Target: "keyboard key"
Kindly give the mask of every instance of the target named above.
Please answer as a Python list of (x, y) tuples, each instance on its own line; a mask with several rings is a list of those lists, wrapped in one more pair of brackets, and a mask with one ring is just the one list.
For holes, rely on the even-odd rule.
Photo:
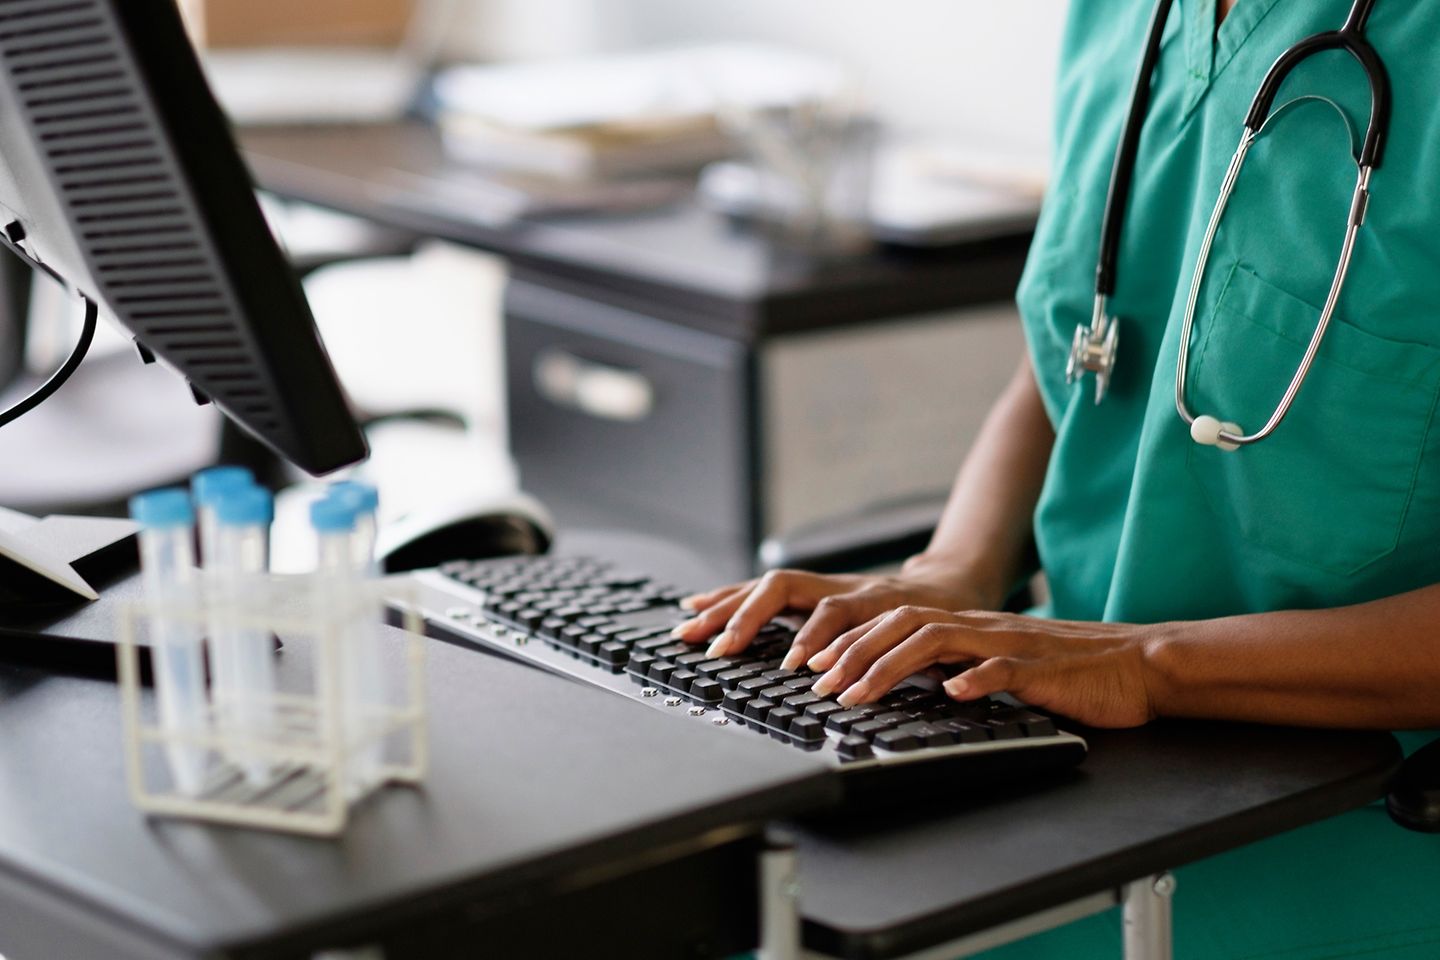
[(697, 679), (697, 675), (694, 671), (684, 667), (679, 667), (670, 674), (668, 681), (670, 687), (687, 693), (690, 683)]
[(793, 693), (790, 689), (782, 685), (777, 684), (764, 688), (760, 691), (760, 695), (780, 702)]
[(793, 720), (799, 719), (799, 714), (791, 708), (778, 705), (769, 711), (766, 721), (770, 726), (782, 731), (788, 730)]
[(777, 704), (765, 698), (756, 696), (746, 703), (744, 709), (744, 718), (760, 723), (764, 723), (770, 711), (774, 709)]
[(652, 654), (641, 651), (634, 651), (632, 650), (628, 659), (627, 666), (631, 672), (639, 672), (643, 673), (656, 658)]
[(675, 658), (676, 662), (691, 669), (699, 670), (696, 665), (705, 662), (705, 656), (703, 652), (691, 652)]
[(719, 658), (711, 660), (707, 660), (695, 667), (696, 672), (702, 676), (718, 678), (720, 674), (734, 668), (737, 661), (731, 658)]
[(858, 736), (845, 736), (837, 745), (837, 752), (843, 759), (868, 759), (873, 757), (873, 751), (870, 744), (865, 738)]
[(676, 664), (667, 660), (657, 659), (650, 667), (647, 676), (652, 680), (662, 684), (669, 683), (672, 674), (679, 668)]
[(823, 721), (813, 717), (799, 716), (790, 723), (789, 731), (795, 738), (803, 743), (813, 744), (823, 742), (826, 738)]
[(872, 740), (881, 733), (891, 730), (891, 726), (874, 719), (869, 720), (862, 720), (852, 725), (849, 730), (849, 734), (863, 737), (868, 740)]
[(1026, 711), (1018, 714), (1015, 719), (1020, 723), (1027, 736), (1033, 737), (1052, 736), (1058, 732), (1051, 718), (1032, 712)]
[(804, 711), (804, 709), (812, 704), (821, 702), (821, 698), (816, 694), (808, 692), (799, 692), (788, 695), (782, 698), (782, 702), (793, 709)]
[(689, 686), (689, 695), (698, 702), (709, 704), (720, 703), (726, 691), (717, 679), (700, 677)]
[(824, 721), (832, 714), (844, 711), (844, 707), (832, 700), (821, 700), (804, 707), (804, 714)]
[(664, 657), (674, 657), (683, 655), (696, 649), (691, 645), (681, 642), (673, 642), (668, 645), (661, 647), (653, 651), (659, 656)]
[(868, 719), (868, 715), (858, 710), (851, 709), (833, 713), (826, 718), (826, 728), (842, 733), (847, 733), (854, 724)]
[(912, 751), (920, 748), (921, 744), (919, 740), (911, 734), (900, 729), (882, 731), (874, 738), (874, 745), (886, 749), (896, 752)]
[(923, 746), (931, 747), (952, 745), (955, 741), (953, 735), (939, 727), (923, 721), (913, 721), (896, 727), (897, 732), (905, 732), (915, 737)]
[(934, 721), (935, 726), (950, 733), (957, 741), (962, 743), (983, 742), (991, 740), (991, 732), (990, 727), (953, 717)]
[(1024, 729), (1020, 722), (1006, 718), (994, 718), (983, 722), (990, 728), (994, 740), (1016, 739), (1024, 736)]
[(905, 713), (894, 711), (876, 714), (873, 719), (889, 726), (896, 726), (907, 723), (912, 721), (912, 717)]
[(739, 689), (748, 692), (757, 693), (773, 685), (770, 679), (762, 675), (753, 675), (739, 681), (737, 685)]
[(633, 645), (635, 649), (653, 653), (672, 644), (669, 636), (660, 636), (638, 641)]
[(786, 681), (784, 685), (796, 691), (808, 691), (818, 679), (818, 676), (812, 675), (802, 676)]
[(601, 662), (613, 667), (624, 666), (629, 656), (628, 646), (612, 639), (599, 644), (597, 655)]
[(738, 691), (730, 691), (725, 693), (722, 703), (722, 708), (729, 712), (742, 714), (747, 703), (754, 699), (754, 695)]

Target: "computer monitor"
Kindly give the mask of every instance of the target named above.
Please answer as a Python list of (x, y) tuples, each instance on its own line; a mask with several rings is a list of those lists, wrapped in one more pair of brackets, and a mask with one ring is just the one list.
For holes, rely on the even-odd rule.
[(131, 333), (145, 358), (158, 358), (185, 377), (199, 396), (213, 401), (230, 419), (291, 462), (312, 474), (326, 473), (364, 458), (367, 449), (328, 361), (299, 283), (267, 228), (227, 123), (210, 92), (173, 0), (0, 0), (0, 242), (74, 289)]

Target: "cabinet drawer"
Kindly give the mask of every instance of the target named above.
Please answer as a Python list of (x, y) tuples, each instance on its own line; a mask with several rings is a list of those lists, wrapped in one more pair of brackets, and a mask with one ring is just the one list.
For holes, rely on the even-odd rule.
[(566, 515), (614, 513), (647, 528), (733, 540), (751, 537), (754, 520), (749, 494), (753, 473), (749, 424), (751, 373), (743, 344), (514, 279), (507, 290), (505, 310), (510, 442), (526, 489), (549, 501), (563, 519)]

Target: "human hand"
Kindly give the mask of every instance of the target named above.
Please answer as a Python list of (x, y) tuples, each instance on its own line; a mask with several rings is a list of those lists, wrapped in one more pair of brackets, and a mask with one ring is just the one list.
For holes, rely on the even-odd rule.
[(747, 649), (759, 631), (774, 618), (788, 612), (811, 614), (795, 638), (783, 664), (786, 669), (796, 669), (846, 631), (898, 607), (909, 605), (963, 609), (987, 605), (976, 592), (920, 576), (825, 575), (786, 570), (769, 572), (762, 577), (684, 598), (681, 605), (696, 615), (674, 629), (674, 637), (695, 644), (714, 637), (706, 653), (712, 657), (732, 655)]
[(970, 700), (1005, 691), (1025, 702), (1097, 727), (1126, 727), (1142, 725), (1154, 717), (1146, 649), (1164, 627), (1048, 620), (1020, 615), (972, 611), (960, 613), (905, 605), (848, 630), (808, 660), (810, 668), (824, 672), (811, 689), (822, 697), (837, 693), (840, 704), (851, 706), (876, 700), (909, 676), (938, 665), (971, 664), (943, 683), (946, 694), (957, 700)]

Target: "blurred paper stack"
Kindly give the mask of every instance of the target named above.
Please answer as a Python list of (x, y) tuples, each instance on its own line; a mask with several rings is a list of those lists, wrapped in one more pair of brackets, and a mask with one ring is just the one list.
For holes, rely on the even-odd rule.
[(547, 180), (557, 187), (625, 183), (632, 189), (637, 181), (690, 185), (700, 167), (736, 152), (727, 118), (735, 113), (787, 108), (835, 94), (841, 72), (826, 61), (790, 51), (754, 45), (727, 44), (666, 49), (584, 59), (450, 68), (436, 79), (436, 118), (448, 153), (457, 160), (505, 178), (518, 178), (539, 190)]

